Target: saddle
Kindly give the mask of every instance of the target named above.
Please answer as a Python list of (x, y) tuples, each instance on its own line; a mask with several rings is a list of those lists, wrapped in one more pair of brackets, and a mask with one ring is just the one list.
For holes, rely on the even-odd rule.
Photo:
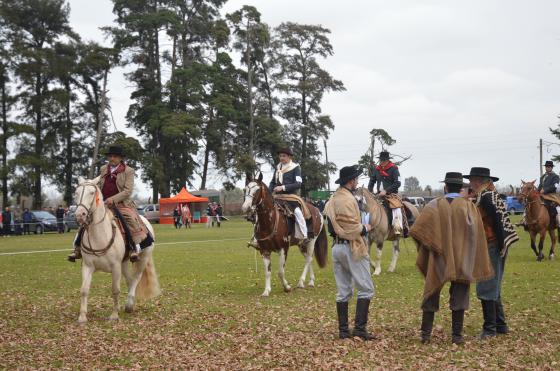
[[(125, 250), (126, 248), (125, 258), (128, 257), (130, 251), (135, 250), (136, 246), (132, 238), (132, 234), (129, 227), (125, 221), (123, 216), (121, 212), (115, 207), (110, 209), (113, 214), (116, 225), (122, 236), (125, 243)], [(146, 228), (147, 238), (140, 243), (140, 247), (142, 250), (151, 245), (154, 241), (154, 240), (145, 224), (144, 225), (145, 230)], [(143, 223), (141, 219), (139, 221)]]
[[(387, 213), (389, 226), (392, 226), (393, 222), (393, 218), (392, 209), (400, 208), (402, 212), (403, 220), (403, 237), (407, 238), (412, 223), (409, 223), (410, 220), (412, 222), (413, 215), (409, 208), (403, 202), (399, 194), (389, 194), (384, 197), (382, 203)], [(393, 240), (398, 237), (394, 233), (393, 228), (390, 228), (388, 240)]]
[[(299, 196), (294, 194), (274, 194), (274, 199), (279, 205), (282, 204), (287, 205), (294, 208), (293, 204), (297, 204), (300, 208), (306, 220), (311, 218), (311, 213), (306, 202)], [(293, 215), (293, 208), (291, 212)]]
[(299, 196), (291, 194), (281, 194), (279, 195), (274, 195), (274, 200), (280, 213), (286, 218), (289, 232), (291, 238), (295, 238), (295, 218), (294, 209), (299, 206), (303, 214), (308, 228), (308, 232), (312, 232), (314, 236), (318, 235), (319, 231), (315, 231), (313, 227), (318, 224), (315, 216), (310, 212), (309, 207), (310, 205)]

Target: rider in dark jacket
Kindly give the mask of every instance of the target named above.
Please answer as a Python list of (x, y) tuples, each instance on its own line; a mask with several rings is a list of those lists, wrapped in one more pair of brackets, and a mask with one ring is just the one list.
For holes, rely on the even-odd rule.
[[(292, 161), (293, 154), (292, 150), (288, 148), (285, 148), (278, 151), (280, 162), (277, 166), (269, 186), (270, 192), (277, 194), (298, 194), (302, 184), (301, 168), (298, 164)], [(306, 221), (298, 202), (289, 202), (294, 211), (296, 221), (303, 236), (308, 237), (313, 233), (308, 229), (310, 221)]]
[[(382, 151), (379, 156), (380, 164), (376, 166), (370, 178), (368, 186), (368, 190), (378, 195), (383, 198), (388, 195), (397, 194), (401, 185), (399, 169), (390, 159), (390, 154), (386, 151)], [(393, 229), (396, 235), (402, 234), (403, 226), (402, 208), (395, 208), (391, 209), (393, 218)], [(376, 187), (376, 191), (374, 191), (374, 187)]]
[[(553, 199), (556, 198), (557, 188), (560, 183), (560, 177), (553, 170), (554, 165), (552, 161), (545, 161), (545, 173), (541, 176), (539, 185), (538, 190), (543, 196), (544, 202), (548, 209), (552, 220), (557, 219), (560, 214), (560, 207), (557, 202), (550, 199), (552, 197)], [(557, 221), (559, 225), (560, 225), (560, 221)]]

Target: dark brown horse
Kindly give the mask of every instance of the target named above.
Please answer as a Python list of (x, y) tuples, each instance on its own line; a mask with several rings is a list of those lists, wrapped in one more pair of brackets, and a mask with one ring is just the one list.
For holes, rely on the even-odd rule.
[(245, 213), (252, 209), (256, 212), (256, 221), (254, 229), (255, 247), (261, 254), (265, 269), (265, 288), (262, 296), (269, 296), (271, 289), (271, 253), (276, 252), (280, 254), (278, 275), (283, 285), (285, 292), (290, 292), (291, 288), (285, 277), (285, 265), (289, 247), (295, 245), (299, 246), (301, 252), (305, 258), (305, 266), (298, 284), (298, 288), (303, 288), (308, 270), (311, 275), (307, 286), (314, 287), (314, 274), (312, 266), (312, 258), (314, 254), (320, 268), (326, 267), (328, 250), (328, 241), (321, 214), (317, 208), (308, 203), (307, 206), (311, 213), (313, 222), (312, 226), (315, 237), (310, 240), (303, 240), (297, 239), (290, 235), (288, 220), (273, 197), (267, 186), (262, 181), (262, 173), (257, 180), (251, 181), (246, 185), (244, 203), (242, 208)]
[[(547, 231), (551, 239), (551, 246), (549, 254), (549, 259), (554, 259), (554, 251), (557, 239), (556, 234), (556, 225), (555, 221), (550, 219), (549, 213), (547, 209), (544, 205), (540, 194), (535, 186), (535, 181), (529, 182), (522, 181), (522, 186), (521, 191), (518, 197), (519, 201), (525, 205), (526, 228), (530, 235), (531, 241), (531, 247), (537, 257), (537, 261), (542, 261), (544, 257), (542, 251)], [(537, 234), (540, 236), (538, 250), (535, 242)]]

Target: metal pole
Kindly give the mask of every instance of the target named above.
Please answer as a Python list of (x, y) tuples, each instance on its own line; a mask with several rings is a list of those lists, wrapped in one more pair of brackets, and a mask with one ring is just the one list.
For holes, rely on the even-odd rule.
[(323, 141), (325, 153), (325, 163), (326, 169), (327, 185), (327, 189), (330, 193), (330, 183), (329, 170), (328, 165), (329, 167), (328, 156), (326, 139), (324, 138), (323, 137)]
[(539, 141), (539, 154), (540, 152), (539, 161), (539, 169), (540, 177), (542, 177), (543, 173), (543, 165), (542, 167), (543, 161), (543, 141), (541, 138)]

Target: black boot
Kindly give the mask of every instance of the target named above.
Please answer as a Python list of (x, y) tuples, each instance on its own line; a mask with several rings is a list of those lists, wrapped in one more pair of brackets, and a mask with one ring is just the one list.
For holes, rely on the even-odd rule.
[(464, 318), (464, 310), (458, 310), (456, 311), (452, 311), (452, 343), (455, 344), (460, 345), (465, 343), (465, 341), (462, 334), (463, 330)]
[(496, 310), (496, 333), (499, 334), (508, 334), (509, 332), (509, 328), (506, 322), (503, 306), (501, 301), (501, 297), (495, 302)]
[(369, 334), (367, 330), (367, 326), (369, 311), (370, 299), (358, 299), (357, 302), (356, 308), (355, 325), (352, 334), (353, 337), (359, 337), (365, 340), (373, 340), (376, 338), (371, 334)]
[(496, 337), (496, 301), (482, 300), (481, 302), (482, 306), (483, 314), (484, 321), (482, 331), (479, 337), (482, 340), (492, 337)]
[(427, 311), (423, 311), (422, 317), (421, 330), (421, 342), (422, 344), (426, 344), (430, 343), (435, 313)]
[(68, 261), (73, 262), (74, 262), (78, 259), (82, 259), (81, 250), (81, 242), (83, 234), (83, 228), (80, 228), (74, 241), (74, 251), (67, 257)]
[(349, 330), (348, 323), (348, 302), (337, 302), (336, 304), (337, 310), (339, 330), (339, 339), (346, 339), (351, 337)]

